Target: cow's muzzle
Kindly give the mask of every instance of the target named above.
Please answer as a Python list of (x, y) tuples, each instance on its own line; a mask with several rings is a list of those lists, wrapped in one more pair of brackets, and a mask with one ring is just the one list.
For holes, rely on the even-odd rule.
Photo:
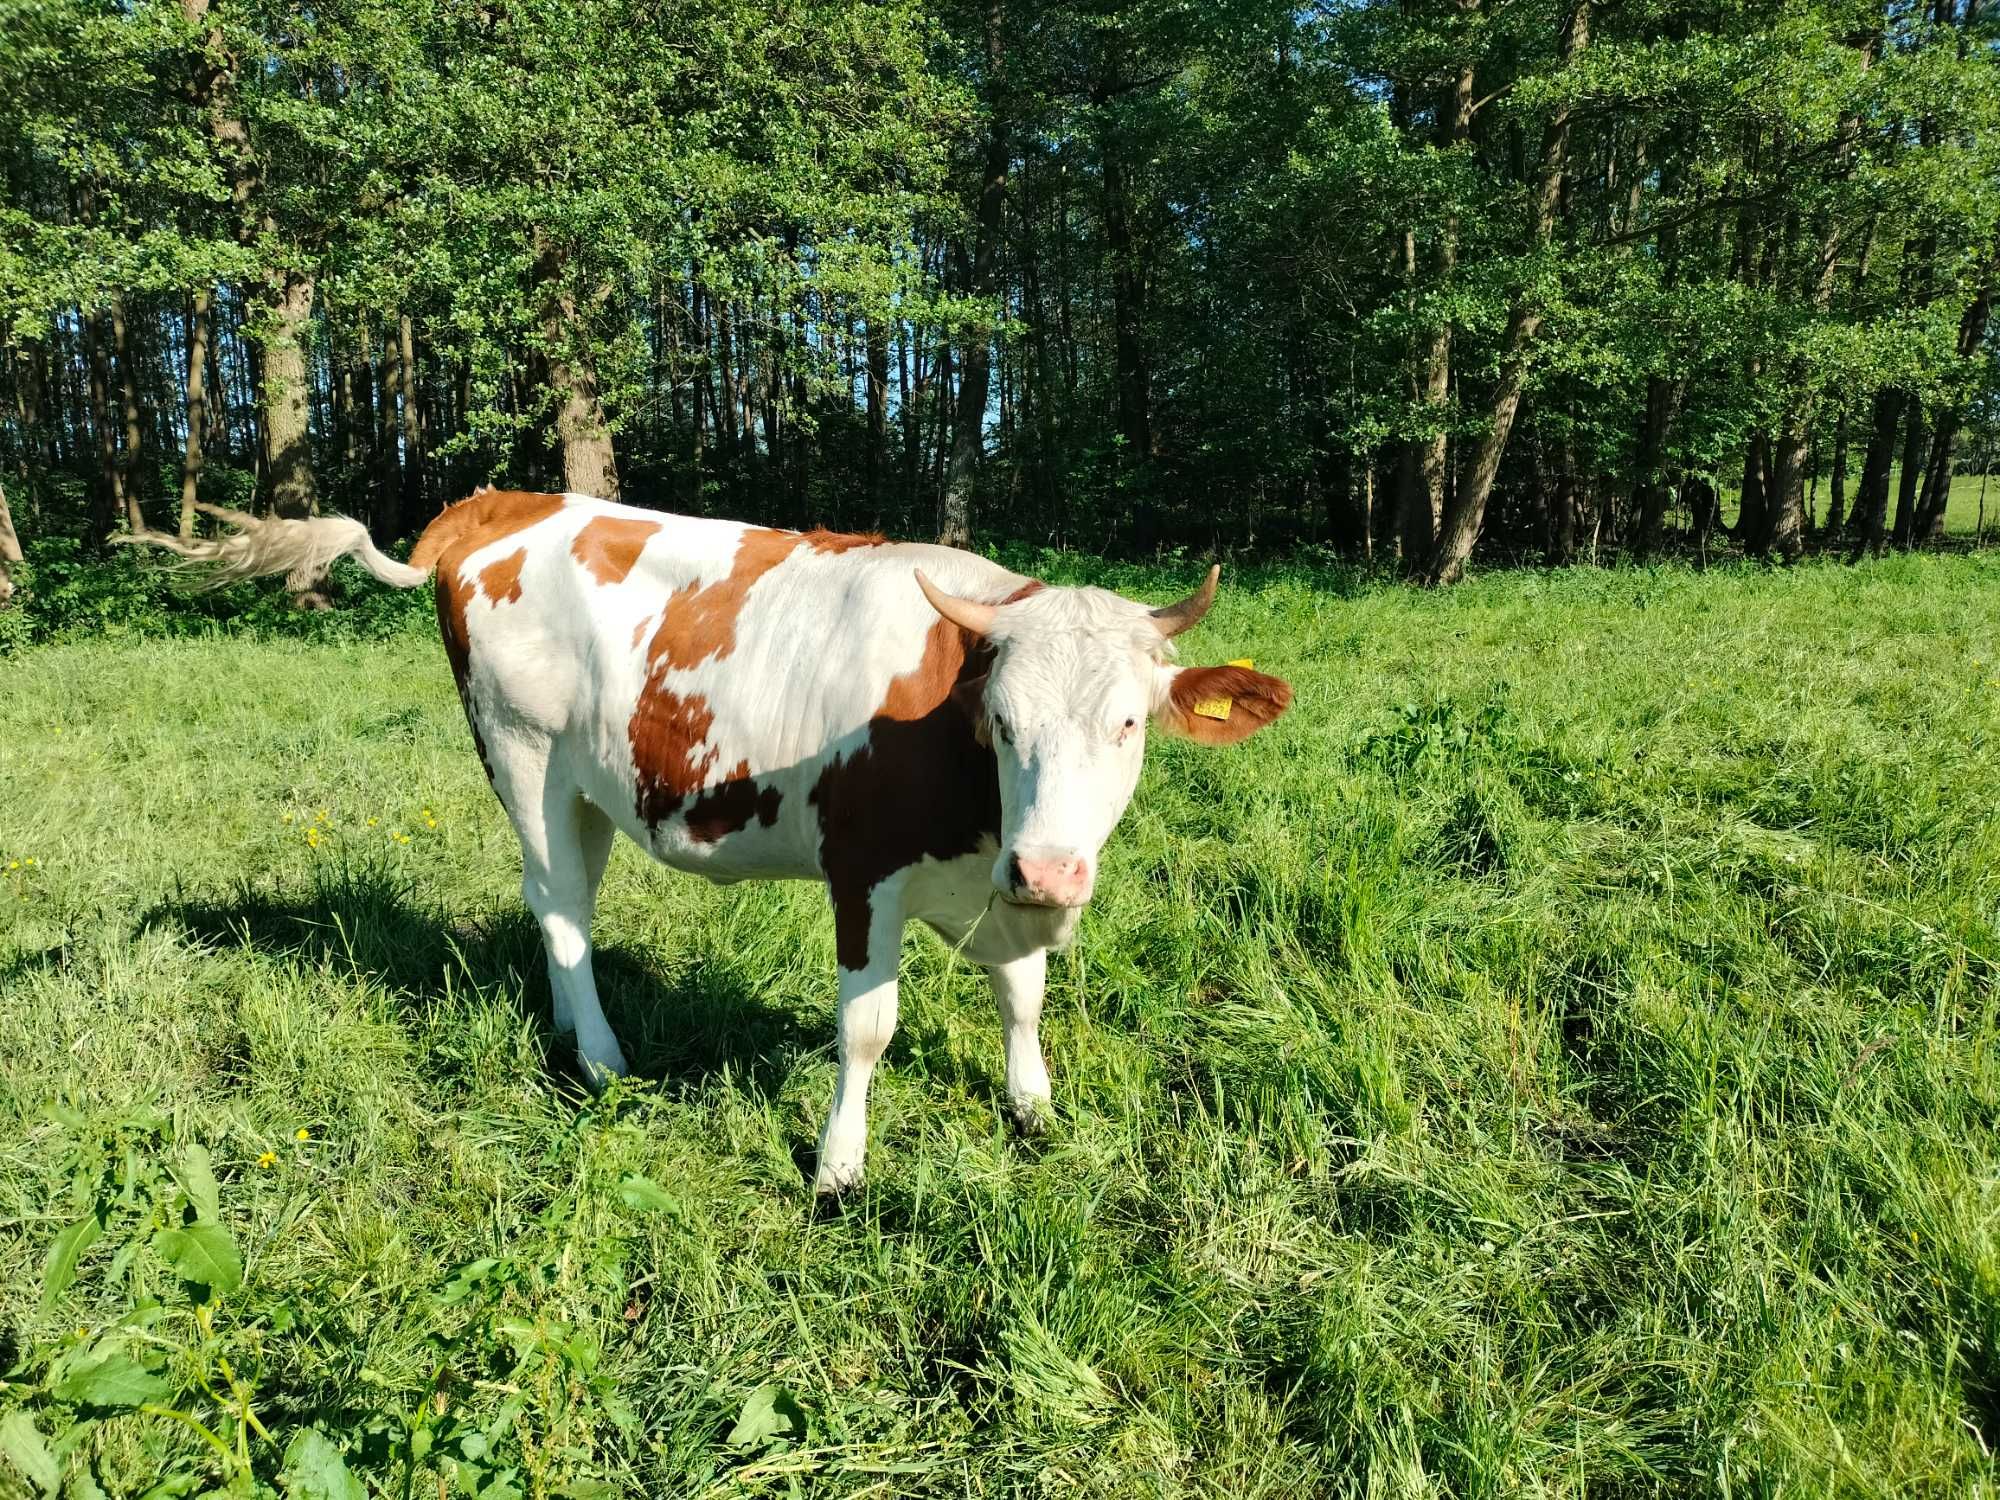
[(1002, 897), (1019, 905), (1058, 908), (1082, 907), (1091, 897), (1095, 874), (1089, 860), (1075, 851), (1018, 849), (1005, 859), (998, 884)]

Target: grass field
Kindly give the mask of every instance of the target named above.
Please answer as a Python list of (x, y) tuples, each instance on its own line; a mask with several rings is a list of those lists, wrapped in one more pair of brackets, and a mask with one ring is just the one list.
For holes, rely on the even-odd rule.
[[(513, 839), (481, 778), (437, 644), (420, 636), (355, 647), (241, 639), (38, 647), (0, 672), (0, 1493), (200, 1493), (461, 1495), (1992, 1496), (2000, 1412), (2000, 557), (1968, 555), (1801, 568), (1517, 573), (1430, 595), (1288, 573), (1241, 581), (1187, 643), (1191, 662), (1251, 655), (1299, 690), (1279, 727), (1230, 752), (1157, 742), (1074, 952), (1054, 962), (1046, 1036), (1060, 1122), (1034, 1146), (1003, 1129), (1000, 1041), (982, 978), (926, 936), (907, 945), (901, 1030), (875, 1087), (869, 1190), (817, 1216), (804, 1172), (831, 1086), (832, 927), (817, 887), (711, 888), (617, 853), (599, 913), (600, 979), (638, 1077), (593, 1100), (554, 1041)], [(1183, 591), (1188, 570), (1096, 573), (1142, 598)]]

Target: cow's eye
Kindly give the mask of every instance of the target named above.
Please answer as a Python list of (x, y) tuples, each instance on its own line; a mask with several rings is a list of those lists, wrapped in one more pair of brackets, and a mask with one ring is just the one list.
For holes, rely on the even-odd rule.
[(1011, 736), (1003, 718), (996, 714), (991, 716), (991, 722), (994, 732), (1001, 741), (1011, 745)]
[(1137, 719), (1129, 716), (1122, 724), (1113, 737), (1115, 744), (1122, 744), (1129, 739), (1137, 727)]

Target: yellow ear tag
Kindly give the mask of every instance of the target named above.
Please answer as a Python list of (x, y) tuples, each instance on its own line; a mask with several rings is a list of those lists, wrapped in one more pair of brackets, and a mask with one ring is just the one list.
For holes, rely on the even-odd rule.
[[(1230, 717), (1234, 701), (1227, 697), (1217, 697), (1196, 701), (1191, 710), (1194, 714), (1221, 721), (1227, 721)], [(1230, 661), (1227, 665), (1246, 669), (1253, 668), (1254, 664), (1250, 658)]]

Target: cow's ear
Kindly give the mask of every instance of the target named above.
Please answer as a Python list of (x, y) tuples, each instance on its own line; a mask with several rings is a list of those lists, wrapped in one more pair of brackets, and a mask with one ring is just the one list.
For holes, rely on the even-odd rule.
[(990, 745), (990, 725), (984, 702), (984, 694), (988, 680), (987, 674), (983, 673), (975, 677), (964, 679), (954, 686), (950, 694), (951, 702), (971, 720), (977, 741), (982, 745)]
[(1275, 720), (1289, 705), (1293, 691), (1285, 680), (1244, 667), (1232, 665), (1190, 668), (1160, 667), (1154, 719), (1162, 730), (1207, 745), (1229, 745), (1244, 739)]

